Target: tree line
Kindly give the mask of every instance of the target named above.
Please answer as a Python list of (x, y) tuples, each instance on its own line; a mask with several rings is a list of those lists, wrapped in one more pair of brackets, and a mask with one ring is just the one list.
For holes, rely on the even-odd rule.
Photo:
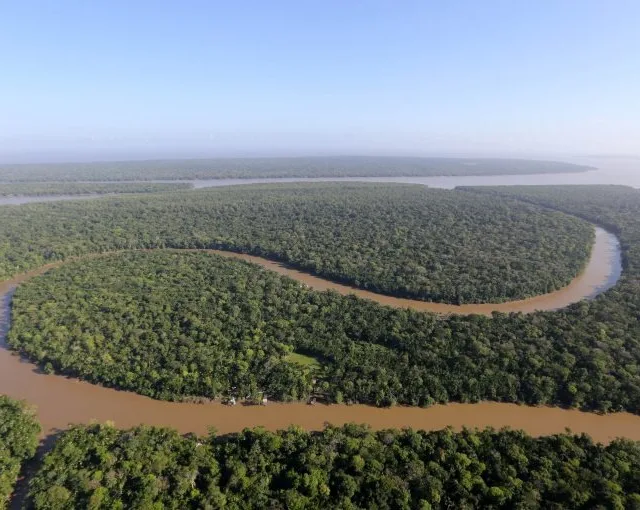
[(138, 183), (134, 182), (112, 183), (80, 182), (18, 182), (16, 183), (0, 183), (0, 196), (33, 196), (56, 195), (72, 195), (126, 193), (154, 193), (188, 189), (193, 186), (189, 183), (164, 183), (142, 182)]
[(579, 172), (593, 169), (586, 166), (554, 161), (527, 160), (522, 159), (462, 158), (351, 156), (352, 157), (317, 157), (231, 158), (73, 163), (43, 164), (0, 164), (0, 181), (22, 181), (153, 180), (240, 178), (341, 177), (423, 176), (465, 175), (505, 175)]
[(253, 186), (74, 202), (24, 205), (18, 208), (0, 208), (0, 279), (55, 260), (90, 252), (143, 248), (219, 248), (265, 256), (333, 280), (392, 295), (456, 304), (507, 301), (550, 292), (568, 284), (585, 266), (594, 239), (593, 228), (581, 219), (508, 199), (497, 201), (477, 194), (427, 189), (421, 186), (344, 184), (292, 185)]
[(144, 427), (121, 431), (106, 425), (75, 426), (61, 436), (30, 483), (29, 502), (37, 510), (153, 508), (178, 509), (288, 509), (293, 510), (335, 508), (350, 510), (362, 509), (533, 508), (564, 509), (640, 507), (640, 443), (617, 439), (607, 446), (593, 443), (589, 437), (566, 434), (537, 438), (512, 430), (416, 431), (410, 429), (373, 431), (361, 425), (329, 426), (320, 432), (307, 432), (295, 427), (274, 433), (258, 428), (224, 436), (181, 436), (171, 429)]
[(9, 398), (0, 394), (0, 509), (6, 509), (23, 462), (34, 456), (38, 443), (38, 435), (40, 431), (40, 427), (35, 417), (34, 411), (24, 403)]

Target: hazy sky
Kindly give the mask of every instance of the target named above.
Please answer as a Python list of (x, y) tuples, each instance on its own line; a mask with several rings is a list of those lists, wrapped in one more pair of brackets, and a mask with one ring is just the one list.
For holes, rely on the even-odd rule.
[(0, 0), (0, 155), (20, 152), (165, 155), (365, 153), (420, 154), (447, 152), (492, 153), (638, 153), (640, 137), (640, 1), (599, 0), (475, 1), (323, 1), (106, 0), (98, 1)]

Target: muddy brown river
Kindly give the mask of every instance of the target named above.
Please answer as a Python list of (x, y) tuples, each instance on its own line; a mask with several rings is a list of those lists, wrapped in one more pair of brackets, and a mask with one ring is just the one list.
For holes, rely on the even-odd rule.
[[(212, 425), (222, 434), (260, 425), (273, 430), (297, 424), (307, 429), (320, 430), (326, 423), (341, 424), (349, 422), (369, 423), (373, 428), (406, 427), (434, 430), (449, 426), (459, 429), (463, 427), (508, 427), (522, 429), (535, 436), (562, 432), (567, 428), (577, 433), (587, 433), (597, 440), (605, 443), (618, 436), (640, 440), (640, 416), (624, 413), (604, 415), (547, 407), (531, 407), (491, 402), (439, 405), (425, 409), (409, 407), (378, 408), (361, 405), (323, 405), (309, 406), (302, 403), (272, 403), (267, 406), (225, 406), (219, 403), (203, 404), (176, 403), (159, 401), (133, 393), (106, 388), (63, 376), (42, 374), (34, 365), (8, 350), (5, 340), (9, 324), (11, 294), (19, 283), (60, 264), (52, 264), (0, 284), (0, 392), (36, 405), (44, 436), (66, 428), (70, 424), (109, 420), (124, 428), (142, 424), (174, 427), (181, 432), (205, 433)], [(475, 305), (455, 306), (393, 298), (330, 282), (258, 257), (222, 252), (217, 253), (255, 262), (267, 268), (296, 279), (318, 290), (332, 289), (344, 294), (351, 293), (388, 305), (444, 313), (489, 313), (494, 310), (528, 312), (537, 309), (555, 309), (594, 295), (612, 286), (620, 275), (620, 254), (617, 239), (611, 234), (598, 228), (591, 258), (584, 272), (570, 285), (556, 292), (526, 300), (496, 305)]]

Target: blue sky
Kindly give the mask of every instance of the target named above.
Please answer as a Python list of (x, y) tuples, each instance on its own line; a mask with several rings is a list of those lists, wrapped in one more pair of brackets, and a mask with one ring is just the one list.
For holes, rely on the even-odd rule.
[(0, 154), (29, 151), (159, 155), (375, 153), (387, 154), (476, 153), (639, 153), (640, 124), (640, 2), (608, 0), (472, 1), (277, 1), (120, 0), (88, 1), (8, 0), (0, 3)]

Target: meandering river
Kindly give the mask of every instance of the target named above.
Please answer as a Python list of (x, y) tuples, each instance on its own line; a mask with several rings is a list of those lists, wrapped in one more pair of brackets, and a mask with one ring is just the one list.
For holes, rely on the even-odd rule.
[(354, 294), (359, 297), (375, 301), (381, 304), (398, 308), (410, 308), (415, 310), (443, 314), (474, 314), (491, 315), (493, 311), (506, 313), (515, 312), (530, 313), (537, 310), (557, 310), (584, 299), (592, 298), (612, 287), (621, 276), (621, 260), (619, 242), (616, 236), (599, 227), (595, 227), (595, 242), (588, 262), (583, 272), (566, 287), (550, 293), (526, 299), (495, 304), (491, 303), (456, 305), (393, 297), (326, 280), (263, 258), (254, 256), (214, 250), (209, 251), (225, 256), (238, 258), (258, 264), (268, 269), (297, 280), (316, 290), (334, 290), (343, 295)]
[[(471, 404), (436, 405), (426, 409), (398, 406), (386, 409), (360, 405), (322, 405), (310, 406), (300, 403), (272, 403), (267, 406), (225, 406), (219, 403), (205, 404), (174, 403), (154, 400), (134, 393), (111, 389), (57, 375), (43, 374), (32, 364), (9, 350), (5, 342), (9, 324), (11, 294), (20, 283), (59, 264), (52, 264), (0, 284), (0, 392), (36, 405), (44, 436), (65, 428), (70, 424), (112, 420), (119, 428), (143, 424), (174, 427), (181, 432), (204, 433), (213, 425), (221, 434), (261, 425), (273, 430), (297, 424), (307, 429), (320, 429), (327, 423), (366, 422), (376, 429), (392, 427), (411, 427), (434, 431), (450, 425), (457, 429), (464, 427), (508, 427), (522, 429), (535, 436), (563, 432), (567, 427), (577, 433), (586, 433), (605, 444), (617, 436), (640, 440), (640, 416), (624, 413), (604, 415), (547, 407), (530, 407), (511, 404), (486, 402)], [(466, 305), (461, 307), (393, 298), (330, 282), (258, 257), (222, 252), (216, 253), (248, 260), (298, 280), (318, 290), (330, 288), (342, 293), (354, 293), (387, 305), (446, 313), (489, 313), (493, 310), (529, 312), (538, 309), (555, 309), (584, 298), (590, 298), (612, 286), (620, 275), (620, 252), (616, 236), (598, 228), (591, 258), (584, 272), (572, 284), (556, 292), (526, 300), (496, 305)]]

